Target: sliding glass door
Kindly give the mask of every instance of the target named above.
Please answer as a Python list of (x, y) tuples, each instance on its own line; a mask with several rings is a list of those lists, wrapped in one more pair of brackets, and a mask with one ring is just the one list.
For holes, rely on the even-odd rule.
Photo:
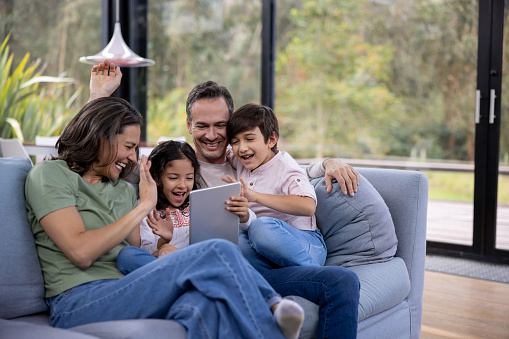
[(427, 240), (430, 252), (502, 261), (509, 260), (507, 240), (508, 206), (507, 172), (509, 147), (506, 135), (509, 131), (502, 132), (505, 108), (509, 111), (503, 100), (502, 50), (504, 19), (504, 1), (454, 0), (445, 1), (361, 0), (278, 0), (276, 17), (275, 108), (281, 123), (280, 146), (302, 161), (326, 157), (340, 157), (357, 166), (404, 168), (425, 171), (430, 181), (430, 192)]

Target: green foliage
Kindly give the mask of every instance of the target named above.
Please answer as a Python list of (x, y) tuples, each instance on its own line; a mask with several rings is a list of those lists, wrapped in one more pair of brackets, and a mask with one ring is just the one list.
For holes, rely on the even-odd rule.
[[(391, 92), (386, 84), (389, 74), (389, 65), (394, 53), (390, 44), (372, 44), (364, 39), (361, 28), (366, 19), (362, 1), (338, 1), (329, 0), (320, 2), (312, 1), (303, 1), (302, 6), (291, 11), (292, 30), (287, 28), (292, 37), (282, 51), (278, 52), (277, 67), (278, 74), (276, 112), (280, 120), (282, 145), (286, 145), (296, 157), (310, 157), (337, 156), (328, 145), (340, 145), (341, 156), (369, 154), (386, 154), (392, 138), (391, 129), (398, 127), (392, 123), (403, 113), (397, 99)], [(314, 149), (306, 149), (305, 145), (315, 145)], [(297, 153), (293, 147), (302, 150)]]
[[(73, 104), (81, 90), (72, 91), (72, 79), (63, 77), (54, 77), (42, 76), (42, 71), (39, 60), (29, 63), (30, 54), (26, 53), (18, 67), (13, 67), (14, 56), (9, 51), (8, 41), (10, 37), (6, 37), (0, 47), (0, 136), (4, 138), (17, 138), (24, 142), (34, 142), (36, 135), (49, 136), (58, 135), (66, 124), (79, 109)], [(47, 82), (49, 85), (40, 85)]]
[[(433, 171), (422, 171), (427, 175), (429, 183), (429, 200), (447, 200), (454, 201), (473, 202), (474, 188), (474, 174), (470, 172)], [(499, 205), (509, 206), (509, 175), (499, 175), (498, 202)]]
[(162, 136), (173, 137), (177, 137), (184, 136), (189, 138), (188, 142), (191, 142), (190, 138), (188, 137), (189, 133), (186, 127), (186, 99), (190, 90), (180, 89), (175, 89), (167, 93), (168, 94), (159, 99), (149, 100), (148, 117), (147, 135), (149, 144), (156, 144), (158, 138)]

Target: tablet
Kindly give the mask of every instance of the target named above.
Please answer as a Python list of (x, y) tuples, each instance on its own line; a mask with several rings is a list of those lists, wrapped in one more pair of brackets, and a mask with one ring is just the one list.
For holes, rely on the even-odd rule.
[(239, 217), (225, 209), (226, 205), (225, 202), (233, 196), (240, 196), (240, 192), (241, 186), (240, 182), (236, 182), (219, 186), (190, 191), (190, 218), (189, 241), (190, 245), (202, 241), (217, 238), (228, 240), (238, 245), (239, 227)]

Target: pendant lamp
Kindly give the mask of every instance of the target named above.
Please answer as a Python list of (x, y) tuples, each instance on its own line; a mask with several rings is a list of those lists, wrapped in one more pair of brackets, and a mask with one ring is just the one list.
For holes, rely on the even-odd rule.
[(114, 32), (112, 38), (106, 47), (96, 55), (91, 56), (81, 57), (78, 61), (85, 63), (95, 65), (107, 59), (117, 65), (125, 67), (145, 67), (154, 65), (156, 61), (141, 57), (132, 51), (125, 42), (122, 36), (119, 19), (119, 0), (116, 0), (116, 20), (114, 28)]

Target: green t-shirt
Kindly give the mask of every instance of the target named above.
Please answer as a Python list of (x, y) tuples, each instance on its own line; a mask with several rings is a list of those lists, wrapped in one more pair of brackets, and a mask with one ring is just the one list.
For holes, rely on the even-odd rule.
[(116, 221), (134, 208), (137, 204), (134, 188), (123, 180), (116, 182), (106, 180), (93, 185), (83, 180), (80, 175), (70, 170), (65, 161), (56, 160), (52, 161), (44, 161), (36, 165), (28, 174), (25, 187), (25, 191), (29, 220), (35, 240), (45, 283), (46, 293), (46, 298), (58, 295), (64, 291), (84, 283), (96, 280), (121, 278), (123, 274), (117, 269), (116, 260), (119, 251), (127, 245), (127, 239), (99, 258), (89, 267), (85, 269), (79, 267), (72, 263), (48, 236), (40, 225), (39, 220), (50, 213), (66, 207), (76, 206), (85, 226), (86, 230), (97, 229)]

